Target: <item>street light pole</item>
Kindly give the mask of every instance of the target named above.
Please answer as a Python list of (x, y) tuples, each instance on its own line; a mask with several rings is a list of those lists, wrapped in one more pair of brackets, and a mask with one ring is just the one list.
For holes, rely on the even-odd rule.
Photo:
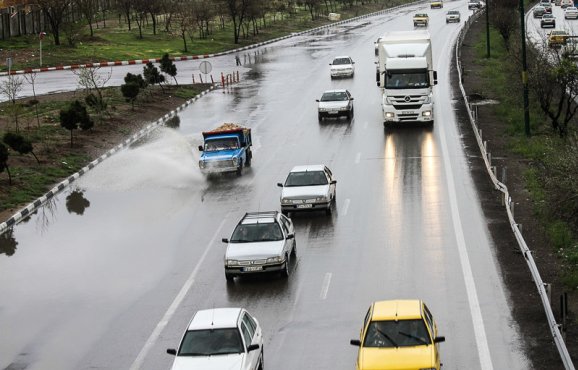
[(487, 58), (490, 58), (490, 37), (489, 18), (489, 0), (486, 0), (486, 5), (485, 3), (486, 12), (485, 10), (486, 16), (486, 34), (487, 42), (486, 44)]
[(530, 130), (529, 104), (528, 91), (528, 80), (527, 65), (526, 48), (525, 25), (524, 0), (519, 0), (519, 7), (521, 27), (521, 35), (522, 57), (523, 68), (522, 75), (523, 89), (524, 111), (524, 120), (525, 134), (528, 138), (531, 135)]

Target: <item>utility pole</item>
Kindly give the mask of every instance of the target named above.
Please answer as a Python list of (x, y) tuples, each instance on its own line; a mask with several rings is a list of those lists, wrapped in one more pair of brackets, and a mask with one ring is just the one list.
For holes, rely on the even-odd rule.
[(487, 58), (490, 58), (490, 37), (489, 18), (489, 0), (486, 0), (485, 8), (486, 18), (486, 36), (487, 40), (486, 44)]
[(525, 133), (528, 138), (531, 135), (530, 130), (529, 104), (528, 91), (528, 80), (527, 65), (526, 48), (525, 25), (524, 0), (519, 0), (519, 7), (521, 27), (521, 36), (522, 56), (523, 68), (522, 75), (523, 89), (524, 111), (524, 121)]

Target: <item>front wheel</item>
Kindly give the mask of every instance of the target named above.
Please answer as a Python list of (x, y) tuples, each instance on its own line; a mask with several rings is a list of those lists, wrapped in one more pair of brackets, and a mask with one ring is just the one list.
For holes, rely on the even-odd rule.
[(323, 117), (321, 113), (318, 113), (318, 120), (319, 122), (323, 121)]
[(281, 272), (283, 277), (288, 278), (290, 275), (290, 264), (289, 255), (286, 255), (286, 262), (284, 263), (282, 272)]
[(239, 164), (236, 171), (237, 175), (240, 176), (242, 175), (243, 164), (243, 160), (241, 158), (239, 161)]
[(264, 370), (264, 348), (263, 348), (261, 353), (261, 357), (258, 368), (256, 369), (260, 370)]
[(225, 276), (227, 283), (231, 283), (234, 282), (234, 275), (233, 275), (229, 273), (225, 273)]

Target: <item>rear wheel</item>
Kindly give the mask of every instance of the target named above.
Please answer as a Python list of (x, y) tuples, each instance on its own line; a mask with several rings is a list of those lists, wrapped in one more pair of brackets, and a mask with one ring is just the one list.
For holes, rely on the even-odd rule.
[(318, 120), (321, 122), (323, 119), (323, 117), (321, 113), (318, 113)]
[(251, 166), (252, 154), (251, 150), (249, 148), (246, 153), (246, 163), (245, 165), (246, 167), (250, 167)]

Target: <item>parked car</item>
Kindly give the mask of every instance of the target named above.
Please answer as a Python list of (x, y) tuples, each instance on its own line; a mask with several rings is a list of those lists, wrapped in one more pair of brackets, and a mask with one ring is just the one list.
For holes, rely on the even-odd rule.
[(176, 356), (171, 369), (176, 370), (188, 369), (193, 370), (205, 370), (209, 369), (218, 370), (243, 370), (254, 369), (263, 370), (263, 336), (261, 327), (258, 321), (243, 308), (214, 308), (210, 309), (197, 311), (190, 321), (177, 349), (167, 349), (167, 353)]
[(565, 44), (569, 36), (567, 32), (562, 30), (554, 30), (550, 31), (547, 37), (547, 42), (549, 47), (559, 47)]
[(276, 185), (282, 188), (280, 200), (282, 213), (287, 215), (291, 212), (302, 211), (323, 211), (330, 215), (335, 202), (336, 192), (336, 182), (330, 169), (323, 165), (305, 165), (303, 166), (295, 166), (289, 173), (284, 183), (279, 183)]
[(431, 9), (438, 8), (443, 8), (443, 1), (441, 0), (430, 0), (430, 7)]
[(414, 27), (422, 26), (427, 27), (429, 23), (429, 15), (426, 13), (416, 13), (413, 17), (413, 23)]
[(226, 282), (232, 282), (236, 276), (270, 272), (279, 272), (287, 278), (290, 274), (290, 258), (296, 256), (296, 244), (294, 227), (292, 221), (284, 215), (276, 211), (260, 212), (246, 213), (238, 223), (229, 239), (223, 238), (222, 241), (228, 244), (224, 258)]
[(331, 78), (344, 77), (354, 77), (354, 61), (348, 56), (339, 56), (334, 59), (330, 65), (330, 74)]
[(458, 24), (461, 20), (461, 15), (459, 11), (455, 10), (451, 10), (446, 12), (446, 23), (457, 22)]
[(564, 13), (564, 18), (567, 19), (578, 19), (578, 8), (577, 8), (573, 6), (569, 6), (571, 7), (566, 7)]
[(574, 5), (574, 1), (572, 0), (561, 0), (560, 4), (561, 8), (565, 9), (565, 8), (569, 7), (573, 7)]
[(326, 117), (334, 117), (345, 116), (349, 119), (353, 118), (354, 111), (353, 102), (353, 98), (348, 90), (344, 89), (339, 89), (337, 90), (330, 90), (326, 91), (322, 94), (321, 98), (316, 100), (318, 103), (318, 120), (321, 121)]
[(534, 7), (533, 12), (533, 17), (536, 18), (540, 18), (546, 13), (546, 9), (542, 6), (540, 5), (538, 5)]
[(469, 0), (468, 3), (468, 9), (472, 10), (481, 9), (482, 7), (482, 3), (479, 1), (481, 0)]
[(555, 18), (553, 14), (549, 14), (547, 13), (543, 15), (540, 22), (541, 28), (550, 27), (555, 28), (556, 24)]
[(438, 335), (437, 326), (430, 311), (422, 300), (391, 300), (374, 302), (370, 307), (365, 317), (359, 338), (351, 340), (350, 344), (359, 347), (356, 370), (377, 369), (440, 370), (439, 342), (445, 342), (445, 337)]

